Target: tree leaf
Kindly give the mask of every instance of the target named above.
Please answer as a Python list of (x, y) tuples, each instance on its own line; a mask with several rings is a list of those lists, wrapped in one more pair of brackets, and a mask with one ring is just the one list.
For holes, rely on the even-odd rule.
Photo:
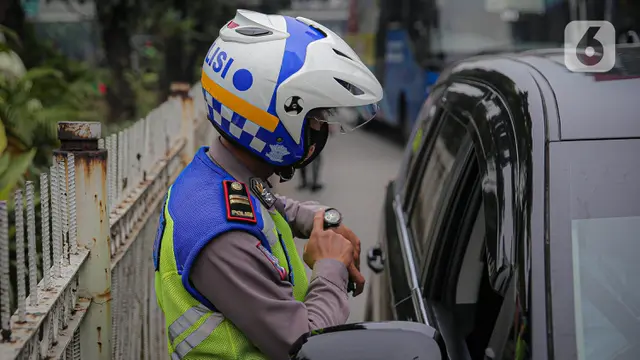
[(9, 38), (14, 41), (17, 45), (21, 46), (22, 43), (21, 43), (19, 35), (14, 31), (10, 28), (1, 24), (0, 25), (0, 33), (4, 35), (5, 35), (5, 37)]
[(19, 82), (20, 86), (25, 86), (28, 90), (31, 86), (32, 81), (47, 77), (52, 77), (61, 80), (64, 78), (62, 73), (58, 70), (52, 68), (44, 67), (35, 67), (30, 69), (21, 77)]
[(10, 46), (5, 43), (0, 42), (0, 53), (11, 53), (13, 51)]
[(38, 149), (34, 148), (28, 152), (18, 155), (10, 164), (6, 170), (0, 176), (0, 200), (8, 200), (11, 193), (21, 180), (24, 174), (27, 170), (33, 159)]
[[(7, 146), (7, 138), (5, 129), (4, 125), (1, 120), (0, 123), (0, 154), (3, 154)], [(0, 171), (1, 174), (3, 172), (1, 171)]]
[(7, 152), (7, 153), (2, 154), (0, 157), (0, 174), (3, 174), (7, 169), (9, 165), (10, 161), (10, 153)]

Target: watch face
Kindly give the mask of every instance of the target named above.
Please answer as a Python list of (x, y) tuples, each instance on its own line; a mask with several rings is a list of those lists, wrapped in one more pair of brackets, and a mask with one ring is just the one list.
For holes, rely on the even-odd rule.
[(339, 223), (341, 219), (341, 215), (340, 214), (337, 210), (333, 209), (330, 209), (325, 211), (324, 218), (327, 223), (332, 224), (337, 224)]

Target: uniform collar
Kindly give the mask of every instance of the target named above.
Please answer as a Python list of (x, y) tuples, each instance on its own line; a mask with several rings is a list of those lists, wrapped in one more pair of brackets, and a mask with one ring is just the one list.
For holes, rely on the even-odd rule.
[[(218, 137), (209, 148), (207, 154), (210, 160), (211, 160), (226, 171), (228, 173), (236, 180), (248, 184), (250, 183), (250, 179), (256, 176), (247, 168), (247, 167), (222, 144), (220, 136)], [(268, 180), (266, 182), (270, 188), (272, 187)]]

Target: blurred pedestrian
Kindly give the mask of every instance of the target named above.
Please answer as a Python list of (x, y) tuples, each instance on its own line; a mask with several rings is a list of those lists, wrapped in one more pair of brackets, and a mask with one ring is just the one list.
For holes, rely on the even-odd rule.
[[(320, 153), (310, 164), (303, 168), (299, 169), (301, 176), (301, 183), (298, 187), (298, 190), (303, 190), (309, 188), (312, 192), (316, 192), (322, 189), (324, 185), (319, 182), (320, 172), (322, 161), (322, 156)], [(311, 185), (307, 180), (307, 170), (306, 170), (308, 166), (311, 166)], [(329, 127), (329, 134), (333, 135), (335, 132), (335, 127), (330, 124)]]

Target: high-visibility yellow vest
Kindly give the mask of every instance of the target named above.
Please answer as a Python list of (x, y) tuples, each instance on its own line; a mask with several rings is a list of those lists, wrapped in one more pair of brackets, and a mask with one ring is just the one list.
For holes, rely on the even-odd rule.
[[(270, 244), (270, 250), (293, 283), (293, 292), (296, 300), (303, 301), (309, 286), (303, 263), (296, 250), (292, 233), (287, 221), (275, 210), (269, 211), (251, 194), (257, 219), (257, 224), (240, 224), (229, 222), (220, 203), (222, 199), (219, 195), (221, 187), (212, 186), (211, 174), (207, 174), (207, 187), (198, 191), (193, 197), (189, 195), (189, 189), (198, 185), (199, 166), (192, 163), (169, 190), (164, 205), (157, 237), (154, 246), (155, 286), (158, 303), (165, 315), (168, 339), (168, 350), (172, 360), (183, 359), (193, 360), (216, 359), (267, 359), (247, 338), (239, 329), (214, 308), (188, 281), (191, 261), (208, 241), (215, 241), (215, 236), (230, 230), (244, 230), (257, 237), (261, 242)], [(217, 218), (217, 227), (210, 222), (201, 224), (207, 231), (190, 230), (193, 221), (212, 221)], [(221, 200), (203, 213), (202, 204), (217, 198)], [(229, 175), (219, 169), (223, 178), (229, 179)]]

